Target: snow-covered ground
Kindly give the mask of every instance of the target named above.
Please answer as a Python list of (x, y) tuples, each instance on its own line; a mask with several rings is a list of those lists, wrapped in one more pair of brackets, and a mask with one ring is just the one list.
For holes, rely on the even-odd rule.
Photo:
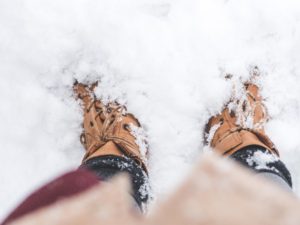
[(201, 154), (203, 149), (202, 138), (204, 125), (211, 115), (219, 111), (230, 95), (231, 85), (224, 80), (224, 74), (232, 73), (235, 80), (246, 80), (252, 67), (256, 65), (261, 69), (263, 91), (272, 119), (266, 131), (276, 144), (292, 173), (296, 192), (300, 194), (300, 149), (300, 42), (300, 2), (296, 0), (119, 0), (0, 0), (0, 154), (0, 219), (31, 191), (43, 183), (63, 172), (78, 167), (84, 150), (78, 139), (81, 131), (81, 111), (72, 96), (72, 85), (74, 78), (83, 81), (101, 80), (96, 94), (104, 99), (116, 99), (127, 104), (129, 110), (139, 118), (147, 132), (151, 149), (149, 167), (154, 197), (163, 199), (176, 185)]

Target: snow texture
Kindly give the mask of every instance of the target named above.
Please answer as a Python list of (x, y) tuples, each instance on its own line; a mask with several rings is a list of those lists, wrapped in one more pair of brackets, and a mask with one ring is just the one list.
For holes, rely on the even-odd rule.
[(212, 142), (214, 136), (216, 132), (220, 127), (222, 125), (221, 122), (217, 124), (216, 124), (210, 128), (209, 132), (207, 133), (205, 133), (205, 139), (207, 140), (205, 140), (207, 144), (210, 143), (211, 143), (211, 140)]
[(40, 185), (67, 170), (77, 168), (84, 153), (79, 138), (81, 131), (81, 110), (72, 95), (72, 85), (75, 78), (81, 81), (101, 81), (96, 91), (97, 96), (106, 101), (116, 100), (127, 105), (128, 110), (139, 119), (146, 131), (150, 149), (149, 167), (152, 189), (156, 198), (163, 199), (183, 178), (186, 173), (201, 155), (203, 147), (203, 129), (210, 116), (221, 111), (223, 104), (229, 100), (233, 84), (224, 80), (225, 74), (232, 74), (234, 80), (241, 82), (248, 79), (251, 68), (258, 66), (261, 72), (261, 87), (272, 119), (265, 129), (276, 145), (293, 176), (296, 192), (299, 193), (300, 161), (300, 65), (299, 61), (300, 41), (300, 4), (298, 0), (145, 0), (74, 0), (70, 1), (52, 0), (0, 0), (0, 72), (1, 76), (0, 91), (0, 144), (1, 148), (0, 169), (0, 218), (2, 218), (28, 194)]
[(143, 162), (146, 166), (148, 164), (147, 155), (147, 154), (149, 147), (147, 143), (147, 138), (146, 133), (144, 129), (140, 127), (138, 127), (131, 123), (132, 124), (129, 124), (130, 129), (130, 133), (134, 136), (136, 140), (135, 141), (137, 145), (139, 148), (141, 154), (141, 158)]
[(267, 164), (272, 163), (273, 163), (279, 160), (280, 159), (276, 156), (272, 154), (265, 154), (264, 152), (258, 151), (256, 152), (255, 152), (253, 156), (248, 158), (247, 157), (247, 162), (250, 167), (252, 167), (254, 164), (256, 170), (262, 170), (266, 169), (270, 170), (270, 169), (275, 171), (273, 172), (279, 172), (273, 167), (271, 167)]

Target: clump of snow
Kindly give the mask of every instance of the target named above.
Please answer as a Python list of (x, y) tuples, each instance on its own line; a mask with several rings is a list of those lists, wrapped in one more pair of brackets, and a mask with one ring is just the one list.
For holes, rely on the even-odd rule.
[[(144, 212), (148, 212), (146, 210), (148, 209), (148, 205), (150, 205), (153, 198), (153, 195), (150, 185), (148, 178), (141, 186), (138, 191), (141, 195), (143, 197), (149, 196), (148, 197), (148, 201), (142, 205), (142, 209)], [(147, 177), (146, 175), (145, 173), (145, 177)]]
[(143, 162), (147, 165), (147, 156), (148, 148), (149, 148), (147, 140), (147, 136), (144, 129), (142, 127), (138, 127), (131, 123), (132, 124), (129, 124), (130, 129), (130, 133), (136, 138), (135, 141), (139, 148), (141, 154), (141, 158)]
[[(263, 118), (259, 121), (254, 122), (255, 108), (256, 110), (257, 105), (253, 104), (251, 106), (251, 104), (248, 98), (249, 98), (249, 94), (244, 85), (243, 86), (243, 81), (239, 81), (235, 80), (233, 82), (233, 87), (232, 96), (228, 104), (228, 107), (229, 111), (234, 113), (236, 117), (236, 124), (245, 129), (256, 130), (258, 130), (263, 129), (266, 123), (268, 118), (269, 118), (265, 109), (264, 102), (262, 99), (262, 106), (259, 106), (264, 112), (265, 117)], [(259, 78), (255, 79), (252, 78), (253, 74), (258, 72), (258, 68), (254, 70), (256, 71), (250, 70), (250, 77), (249, 82), (251, 79), (251, 82), (255, 84), (258, 83)]]
[(300, 40), (300, 3), (296, 0), (254, 0), (250, 1), (214, 0), (75, 0), (71, 1), (49, 0), (0, 0), (0, 72), (1, 76), (0, 89), (0, 138), (1, 159), (0, 217), (4, 217), (20, 200), (37, 187), (66, 170), (79, 167), (84, 150), (79, 141), (82, 118), (80, 107), (73, 97), (72, 86), (74, 79), (83, 82), (101, 80), (95, 94), (105, 100), (116, 100), (120, 103), (126, 103), (128, 110), (138, 118), (147, 132), (150, 150), (149, 167), (150, 179), (154, 195), (158, 198), (163, 198), (182, 180), (203, 149), (203, 129), (209, 118), (219, 112), (231, 96), (232, 85), (224, 79), (224, 74), (232, 74), (239, 85), (248, 78), (254, 64), (259, 67), (261, 74), (261, 85), (271, 119), (266, 128), (267, 133), (275, 143), (293, 176), (296, 187), (300, 182), (300, 152), (300, 65), (299, 60)]
[(207, 143), (211, 143), (212, 140), (217, 130), (220, 128), (221, 124), (222, 123), (218, 123), (211, 127), (209, 133), (206, 133), (205, 135), (206, 141)]
[(273, 154), (267, 154), (264, 152), (260, 151), (256, 151), (251, 157), (247, 158), (247, 162), (249, 166), (255, 166), (256, 171), (257, 170), (268, 169), (274, 169), (275, 171), (275, 168), (270, 168), (269, 164), (272, 163), (273, 163), (279, 160), (279, 158)]

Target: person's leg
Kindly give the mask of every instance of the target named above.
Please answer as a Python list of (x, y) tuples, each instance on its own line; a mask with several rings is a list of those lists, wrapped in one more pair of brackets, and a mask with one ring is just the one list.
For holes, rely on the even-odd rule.
[(132, 186), (133, 190), (132, 195), (137, 205), (141, 208), (148, 198), (148, 179), (146, 163), (148, 147), (145, 138), (137, 137), (136, 134), (140, 132), (142, 128), (138, 120), (131, 114), (127, 113), (126, 107), (116, 102), (109, 102), (107, 105), (98, 100), (93, 92), (96, 85), (89, 86), (79, 83), (75, 83), (74, 90), (76, 97), (81, 100), (84, 112), (83, 119), (83, 133), (81, 136), (81, 141), (86, 151), (81, 167), (85, 168), (94, 173), (103, 181), (108, 182), (115, 175), (123, 172), (127, 173), (131, 179)]
[(262, 98), (259, 92), (259, 87), (254, 82), (258, 74), (254, 74), (251, 81), (244, 84), (244, 89), (235, 94), (220, 114), (215, 115), (211, 118), (206, 126), (205, 135), (205, 141), (217, 153), (230, 158), (234, 160), (255, 172), (260, 176), (273, 181), (273, 182), (286, 189), (291, 190), (292, 186), (292, 181), (290, 173), (283, 162), (279, 158), (279, 153), (278, 151), (270, 139), (265, 133), (264, 127), (269, 118), (268, 119), (267, 111)]

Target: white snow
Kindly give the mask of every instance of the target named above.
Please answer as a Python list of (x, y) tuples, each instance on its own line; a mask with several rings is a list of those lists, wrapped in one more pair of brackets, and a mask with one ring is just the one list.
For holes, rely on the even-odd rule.
[(222, 77), (229, 72), (237, 80), (245, 81), (249, 76), (249, 70), (257, 65), (262, 73), (261, 83), (269, 112), (272, 118), (267, 127), (267, 132), (279, 149), (293, 176), (297, 193), (299, 193), (300, 161), (300, 65), (299, 61), (300, 43), (300, 2), (296, 0), (152, 0), (25, 0), (0, 0), (0, 136), (0, 218), (4, 217), (18, 202), (38, 186), (65, 171), (78, 166), (84, 153), (79, 140), (81, 129), (81, 111), (72, 96), (72, 84), (74, 79), (92, 82), (99, 79), (101, 83), (96, 91), (98, 96), (106, 100), (115, 99), (122, 103), (126, 103), (129, 111), (135, 114), (143, 125), (149, 138), (150, 153), (149, 166), (152, 188), (156, 198), (164, 198), (183, 178), (187, 171), (201, 154), (203, 147), (203, 129), (210, 116), (219, 112), (231, 93), (231, 84)]
[(210, 128), (209, 133), (205, 133), (206, 143), (211, 143), (211, 140), (212, 142), (214, 136), (216, 132), (220, 127), (222, 125), (221, 122), (219, 123), (214, 125)]
[(149, 147), (147, 142), (147, 138), (148, 139), (145, 131), (142, 127), (138, 127), (131, 123), (132, 124), (129, 124), (130, 129), (130, 133), (134, 136), (136, 140), (135, 141), (137, 145), (139, 148), (141, 154), (141, 158), (142, 160), (145, 164), (146, 165), (148, 164), (147, 155), (147, 154)]
[(255, 152), (253, 156), (247, 159), (247, 162), (249, 166), (251, 166), (255, 165), (255, 169), (260, 170), (267, 169), (276, 170), (276, 168), (268, 166), (269, 163), (275, 162), (279, 160), (280, 159), (276, 156), (272, 154), (265, 154), (264, 152), (258, 151), (256, 152)]

